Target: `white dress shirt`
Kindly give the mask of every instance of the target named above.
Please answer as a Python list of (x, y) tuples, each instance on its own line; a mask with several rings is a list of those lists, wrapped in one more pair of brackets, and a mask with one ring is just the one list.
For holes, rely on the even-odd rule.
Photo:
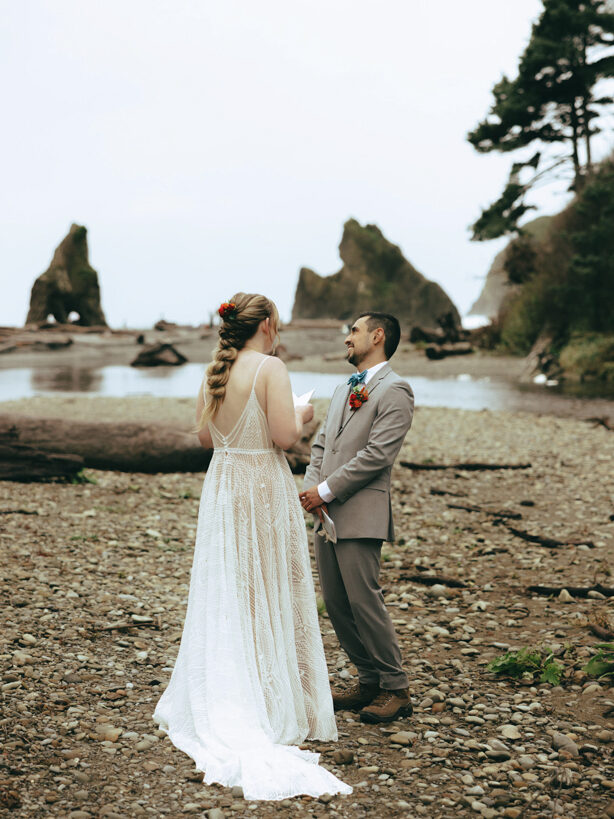
[[(329, 503), (335, 499), (335, 495), (331, 491), (326, 480), (318, 485), (317, 490), (320, 497), (325, 503)], [(388, 363), (388, 361), (383, 361), (368, 369), (364, 382), (366, 385), (376, 373)]]

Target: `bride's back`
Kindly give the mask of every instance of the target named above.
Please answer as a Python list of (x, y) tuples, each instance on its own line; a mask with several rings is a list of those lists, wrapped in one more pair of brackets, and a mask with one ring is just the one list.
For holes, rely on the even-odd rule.
[(266, 378), (257, 378), (254, 386), (254, 379), (259, 369), (269, 357), (256, 351), (248, 350), (242, 350), (238, 355), (231, 368), (222, 404), (212, 421), (213, 425), (221, 435), (228, 436), (234, 429), (246, 407), (254, 387), (255, 397), (265, 414), (267, 409), (266, 402)]

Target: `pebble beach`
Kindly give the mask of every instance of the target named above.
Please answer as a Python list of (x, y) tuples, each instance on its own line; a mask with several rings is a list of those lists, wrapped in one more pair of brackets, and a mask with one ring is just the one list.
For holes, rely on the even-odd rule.
[[(614, 628), (614, 598), (595, 592), (580, 598), (566, 589), (610, 587), (614, 551), (613, 490), (614, 434), (603, 426), (575, 419), (516, 413), (420, 408), (392, 475), (397, 541), (384, 545), (381, 580), (412, 683), (414, 716), (385, 726), (366, 726), (348, 711), (338, 714), (339, 743), (305, 743), (321, 754), (321, 763), (355, 788), (350, 797), (297, 798), (280, 803), (247, 803), (239, 791), (204, 786), (190, 759), (175, 749), (150, 720), (153, 708), (170, 675), (184, 615), (202, 474), (149, 475), (85, 470), (85, 484), (0, 482), (0, 533), (4, 560), (0, 593), (6, 614), (1, 652), (3, 753), (0, 774), (0, 811), (12, 816), (105, 817), (162, 816), (255, 817), (321, 816), (368, 817), (547, 817), (614, 816), (614, 690), (611, 677), (595, 680), (582, 671), (600, 641), (590, 625)], [(149, 418), (187, 428), (192, 422), (192, 400), (57, 398), (46, 400), (46, 412), (81, 418), (87, 401), (96, 418)], [(558, 685), (496, 676), (485, 668), (492, 659), (526, 646), (547, 647), (565, 668)], [(355, 680), (355, 671), (339, 647), (323, 607), (319, 615), (332, 684), (343, 685)], [(536, 583), (562, 590), (543, 596), (528, 589)], [(497, 469), (469, 469), (467, 463), (506, 467)]]

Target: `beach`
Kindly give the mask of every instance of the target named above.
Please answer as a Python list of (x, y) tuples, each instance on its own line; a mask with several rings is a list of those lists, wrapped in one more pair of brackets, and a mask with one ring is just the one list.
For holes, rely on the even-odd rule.
[[(249, 804), (236, 792), (203, 785), (191, 762), (158, 733), (150, 715), (168, 679), (179, 642), (186, 601), (202, 473), (152, 475), (85, 470), (86, 484), (0, 482), (0, 525), (4, 562), (1, 591), (6, 611), (1, 669), (3, 686), (4, 770), (1, 782), (3, 805), (16, 793), (12, 816), (112, 817), (197, 815), (217, 809), (216, 817), (334, 816), (361, 817), (538, 816), (601, 816), (614, 799), (612, 708), (614, 693), (607, 680), (589, 679), (582, 669), (599, 641), (589, 624), (614, 624), (614, 597), (561, 595), (560, 588), (610, 587), (614, 531), (611, 476), (614, 436), (605, 427), (576, 419), (503, 412), (478, 412), (420, 407), (392, 475), (396, 542), (384, 544), (381, 580), (411, 680), (414, 715), (386, 726), (366, 726), (348, 711), (338, 715), (339, 743), (305, 743), (321, 754), (321, 762), (355, 787), (352, 796)], [(30, 411), (66, 415), (87, 400), (95, 418), (152, 418), (179, 425), (191, 424), (192, 402), (188, 399), (62, 399), (34, 399)], [(548, 645), (565, 669), (560, 686), (498, 677), (485, 670), (488, 662), (508, 649)], [(355, 680), (355, 670), (340, 649), (324, 611), (320, 619), (331, 681), (335, 685)], [(549, 597), (528, 590), (537, 583), (556, 589)], [(469, 469), (467, 463), (496, 466), (500, 469)]]

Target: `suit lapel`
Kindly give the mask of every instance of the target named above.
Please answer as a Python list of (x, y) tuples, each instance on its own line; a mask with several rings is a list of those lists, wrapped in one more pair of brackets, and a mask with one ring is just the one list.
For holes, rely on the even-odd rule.
[[(387, 364), (379, 370), (366, 386), (370, 398), (372, 394), (387, 374), (391, 372), (391, 367)], [(349, 411), (349, 414), (341, 424), (338, 430), (337, 437), (343, 432), (352, 419), (360, 410)], [(341, 419), (343, 416), (343, 410), (345, 406), (345, 401), (341, 409)]]
[(339, 387), (333, 399), (336, 403), (331, 414), (331, 421), (333, 425), (333, 429), (335, 432), (335, 437), (337, 437), (343, 424), (343, 414), (347, 395), (349, 391), (349, 387), (343, 384), (343, 387)]

